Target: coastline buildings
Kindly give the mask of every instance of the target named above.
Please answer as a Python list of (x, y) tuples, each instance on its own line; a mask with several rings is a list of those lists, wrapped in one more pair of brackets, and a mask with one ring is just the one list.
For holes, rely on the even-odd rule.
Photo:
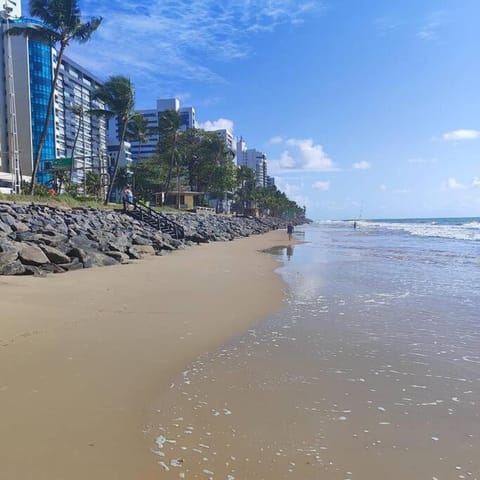
[(136, 113), (142, 114), (148, 123), (148, 128), (152, 133), (147, 135), (147, 140), (144, 144), (134, 140), (131, 141), (131, 153), (133, 161), (137, 161), (150, 158), (155, 154), (157, 143), (159, 139), (158, 133), (159, 119), (160, 114), (168, 110), (173, 110), (180, 113), (181, 121), (181, 130), (184, 131), (190, 128), (196, 128), (197, 123), (195, 109), (192, 107), (181, 107), (179, 98), (171, 98), (167, 99), (158, 99), (156, 103), (156, 109), (140, 110)]
[[(57, 60), (56, 51), (49, 45), (40, 41), (30, 34), (15, 36), (5, 34), (11, 26), (26, 28), (41, 25), (40, 21), (21, 17), (21, 1), (6, 0), (7, 8), (10, 3), (13, 7), (4, 9), (1, 21), (2, 32), (0, 44), (3, 54), (0, 64), (0, 171), (12, 173), (15, 166), (14, 156), (17, 155), (21, 174), (25, 176), (31, 175), (33, 168), (33, 161), (44, 123), (53, 75)], [(54, 178), (52, 169), (62, 163), (65, 169), (69, 169), (69, 159), (73, 158), (74, 181), (81, 185), (87, 172), (93, 170), (103, 175), (107, 160), (106, 123), (104, 118), (91, 116), (88, 112), (93, 109), (104, 109), (104, 104), (92, 98), (93, 91), (101, 84), (100, 80), (69, 58), (63, 57), (54, 100), (54, 109), (47, 132), (47, 136), (41, 154), (38, 175), (39, 183), (49, 184)]]
[(266, 187), (268, 183), (267, 182), (268, 177), (267, 172), (267, 166), (266, 155), (262, 152), (258, 151), (255, 149), (248, 149), (245, 141), (241, 137), (237, 141), (236, 156), (237, 166), (246, 166), (255, 172), (256, 186), (261, 187)]
[(234, 137), (231, 131), (227, 129), (220, 129), (215, 131), (225, 142), (225, 143), (230, 150), (235, 154), (234, 141)]

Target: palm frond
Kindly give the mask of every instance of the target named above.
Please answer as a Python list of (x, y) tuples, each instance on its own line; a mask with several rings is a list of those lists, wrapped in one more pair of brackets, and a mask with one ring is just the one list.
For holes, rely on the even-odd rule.
[(93, 33), (100, 25), (103, 20), (103, 17), (93, 17), (88, 21), (78, 25), (78, 27), (74, 33), (73, 33), (72, 37), (80, 43), (84, 43), (88, 41)]

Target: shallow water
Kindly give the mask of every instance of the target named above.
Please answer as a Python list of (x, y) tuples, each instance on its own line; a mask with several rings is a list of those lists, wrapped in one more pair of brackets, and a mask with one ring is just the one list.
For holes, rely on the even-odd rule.
[(398, 231), (354, 230), (343, 225), (311, 225), (298, 234), (308, 243), (272, 253), (286, 261), (280, 271), (289, 285), (288, 302), (283, 311), (257, 324), (254, 328), (217, 350), (201, 357), (173, 383), (169, 392), (160, 399), (152, 432), (158, 441), (151, 447), (159, 462), (159, 478), (268, 479), (432, 479), (480, 479), (480, 303), (480, 267), (477, 242), (431, 237), (417, 237)]

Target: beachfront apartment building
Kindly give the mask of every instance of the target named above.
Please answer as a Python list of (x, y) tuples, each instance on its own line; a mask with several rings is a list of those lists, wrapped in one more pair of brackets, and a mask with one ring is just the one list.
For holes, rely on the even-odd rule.
[(229, 149), (235, 154), (234, 141), (234, 137), (231, 131), (227, 129), (219, 129), (214, 131), (224, 140), (227, 147)]
[(256, 186), (263, 187), (267, 187), (267, 163), (265, 154), (255, 149), (248, 149), (245, 141), (240, 137), (237, 142), (236, 149), (236, 156), (237, 166), (246, 166), (255, 172)]
[[(34, 28), (43, 25), (37, 20), (20, 17), (21, 7), (20, 0), (12, 1), (4, 0), (1, 26), (0, 47), (3, 53), (0, 63), (0, 172), (11, 172), (17, 162), (24, 177), (32, 174), (34, 157), (41, 134), (46, 113), (57, 56), (56, 50), (46, 43), (41, 42), (31, 34), (12, 36), (7, 34), (10, 27)], [(70, 58), (64, 57), (61, 64), (59, 77), (54, 99), (54, 108), (39, 162), (38, 179), (40, 183), (49, 184), (53, 179), (53, 168), (57, 160), (73, 158), (74, 180), (81, 184), (87, 172), (92, 170), (102, 174), (107, 160), (106, 121), (103, 117), (92, 117), (88, 111), (104, 108), (103, 102), (93, 99), (93, 92), (102, 82)], [(5, 8), (5, 3), (14, 5), (11, 10)]]
[(181, 122), (181, 130), (184, 131), (190, 128), (196, 128), (197, 125), (195, 109), (192, 107), (181, 107), (179, 98), (168, 98), (164, 99), (158, 99), (156, 103), (156, 108), (147, 110), (139, 110), (138, 113), (142, 115), (147, 120), (149, 133), (144, 144), (136, 140), (131, 140), (131, 152), (133, 161), (138, 161), (150, 158), (155, 154), (157, 145), (159, 138), (158, 132), (159, 120), (160, 115), (167, 110), (174, 110), (180, 114)]

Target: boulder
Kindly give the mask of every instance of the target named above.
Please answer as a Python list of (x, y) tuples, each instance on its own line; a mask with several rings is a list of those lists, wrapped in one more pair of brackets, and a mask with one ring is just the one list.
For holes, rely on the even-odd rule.
[(129, 252), (132, 252), (132, 250), (144, 255), (155, 255), (155, 250), (153, 246), (149, 245), (135, 245), (129, 249)]
[(63, 264), (68, 263), (71, 261), (69, 256), (65, 254), (59, 250), (53, 247), (45, 245), (43, 245), (40, 247), (51, 262), (55, 264)]
[(109, 251), (104, 253), (114, 259), (118, 262), (124, 264), (129, 262), (130, 258), (128, 255), (122, 252), (118, 251)]
[(2, 265), (1, 263), (0, 266), (0, 275), (21, 275), (25, 273), (25, 267), (19, 260), (15, 260), (14, 262)]
[(18, 255), (21, 261), (25, 265), (31, 265), (35, 266), (42, 265), (49, 263), (49, 259), (41, 249), (37, 246), (25, 243), (21, 243), (18, 251)]

